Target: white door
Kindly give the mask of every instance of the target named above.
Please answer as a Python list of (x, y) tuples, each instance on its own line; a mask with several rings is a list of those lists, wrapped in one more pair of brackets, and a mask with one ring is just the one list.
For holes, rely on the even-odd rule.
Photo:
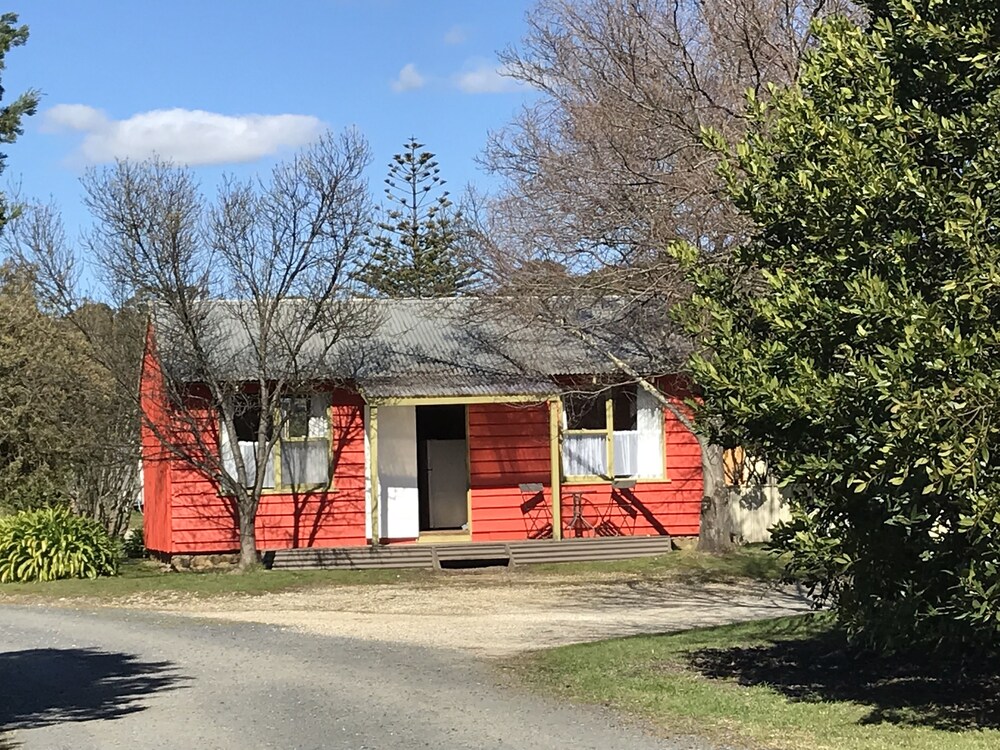
[(431, 529), (459, 529), (468, 522), (467, 490), (468, 485), (467, 448), (465, 440), (427, 440), (428, 497), (429, 523)]
[(378, 411), (377, 451), (381, 534), (390, 539), (413, 539), (419, 536), (419, 501), (417, 463), (416, 421), (414, 406), (381, 406)]

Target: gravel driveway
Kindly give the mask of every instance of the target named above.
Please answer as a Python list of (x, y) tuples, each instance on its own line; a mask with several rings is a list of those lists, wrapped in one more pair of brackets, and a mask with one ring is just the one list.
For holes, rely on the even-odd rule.
[(708, 750), (708, 742), (653, 736), (601, 707), (575, 706), (499, 682), (495, 670), (458, 652), (309, 635), (251, 623), (212, 622), (173, 615), (105, 608), (93, 611), (0, 605), (0, 748), (7, 738), (18, 750), (150, 750), (165, 748), (203, 750), (386, 750), (426, 748), (445, 750), (560, 750)]
[(806, 601), (793, 589), (751, 583), (687, 585), (673, 581), (598, 580), (594, 582), (508, 579), (501, 574), (462, 574), (442, 583), (427, 585), (404, 584), (342, 587), (255, 596), (202, 600), (181, 599), (171, 602), (140, 600), (135, 605), (220, 620), (263, 623), (307, 633), (459, 650), (485, 656), (502, 656), (523, 651), (620, 636), (671, 631), (800, 613), (810, 609)]
[(234, 596), (205, 600), (145, 595), (110, 606), (74, 600), (71, 608), (0, 605), (0, 749), (7, 738), (24, 750), (101, 750), (172, 747), (244, 750), (248, 748), (355, 749), (427, 747), (462, 750), (488, 748), (600, 750), (709, 750), (710, 744), (696, 739), (655, 737), (605, 709), (559, 702), (506, 683), (496, 670), (473, 656), (497, 656), (559, 644), (648, 632), (657, 632), (800, 612), (808, 607), (794, 591), (746, 583), (691, 586), (668, 581), (527, 579), (496, 574), (461, 574), (424, 584), (356, 585), (259, 596)]

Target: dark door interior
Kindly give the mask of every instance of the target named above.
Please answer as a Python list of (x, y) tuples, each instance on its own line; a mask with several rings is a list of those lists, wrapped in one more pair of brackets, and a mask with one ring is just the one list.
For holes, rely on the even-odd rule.
[(467, 500), (468, 478), (465, 405), (451, 405), (447, 406), (416, 406), (417, 461), (419, 502), (420, 531), (460, 529), (468, 523)]

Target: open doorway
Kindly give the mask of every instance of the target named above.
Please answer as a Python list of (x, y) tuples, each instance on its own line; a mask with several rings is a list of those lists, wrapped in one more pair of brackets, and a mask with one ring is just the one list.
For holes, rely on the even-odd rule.
[(418, 406), (416, 410), (417, 461), (419, 502), (419, 527), (421, 531), (456, 531), (468, 528), (468, 500), (469, 475), (466, 428), (466, 409), (464, 405)]

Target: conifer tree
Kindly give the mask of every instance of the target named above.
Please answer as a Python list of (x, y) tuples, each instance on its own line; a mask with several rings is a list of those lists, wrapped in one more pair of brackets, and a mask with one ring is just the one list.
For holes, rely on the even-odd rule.
[[(40, 96), (33, 89), (23, 93), (11, 103), (0, 107), (0, 143), (8, 144), (14, 142), (23, 133), (22, 118), (35, 114)], [(0, 16), (0, 72), (6, 68), (6, 55), (12, 48), (24, 45), (27, 41), (29, 33), (27, 25), (17, 26), (18, 16), (14, 13), (5, 13)], [(2, 195), (0, 195), (0, 228), (8, 221), (10, 209)], [(0, 152), (0, 172), (4, 170), (6, 155)], [(0, 99), (5, 91), (0, 85)]]
[(450, 200), (434, 154), (425, 150), (423, 145), (411, 137), (404, 145), (404, 151), (393, 156), (385, 183), (386, 202), (382, 220), (377, 225), (377, 232), (369, 238), (373, 250), (371, 262), (358, 278), (377, 294), (390, 297), (411, 297), (424, 298), (456, 296), (469, 284), (471, 273), (470, 265), (462, 260), (458, 245), (461, 217)]

